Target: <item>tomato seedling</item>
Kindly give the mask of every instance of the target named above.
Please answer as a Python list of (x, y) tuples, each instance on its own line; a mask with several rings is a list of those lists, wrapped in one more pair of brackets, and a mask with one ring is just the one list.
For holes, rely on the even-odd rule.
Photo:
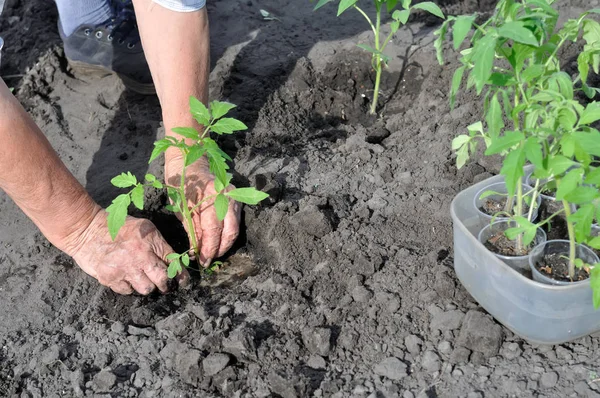
[[(160, 189), (166, 188), (171, 204), (165, 206), (167, 210), (180, 214), (186, 226), (190, 237), (191, 247), (195, 254), (200, 254), (192, 215), (204, 202), (212, 201), (218, 220), (224, 220), (228, 210), (230, 200), (252, 205), (256, 205), (269, 195), (254, 188), (238, 188), (226, 190), (232, 179), (227, 162), (232, 160), (225, 152), (220, 149), (216, 141), (210, 137), (210, 133), (221, 135), (248, 129), (246, 125), (240, 121), (229, 117), (223, 117), (236, 106), (226, 102), (213, 101), (208, 108), (196, 98), (190, 97), (190, 110), (193, 117), (203, 128), (202, 133), (192, 127), (174, 127), (172, 131), (183, 138), (179, 139), (169, 136), (155, 142), (149, 163), (154, 160), (171, 147), (179, 149), (183, 157), (183, 167), (178, 187), (160, 182), (153, 174), (146, 174), (144, 182), (140, 182), (131, 172), (122, 173), (111, 180), (112, 184), (119, 188), (130, 188), (130, 192), (118, 195), (108, 208), (108, 228), (113, 241), (117, 236), (119, 231), (124, 224), (131, 204), (142, 211), (144, 205), (145, 187)], [(190, 207), (186, 195), (186, 168), (200, 160), (204, 155), (208, 159), (210, 171), (215, 176), (214, 185), (216, 194), (204, 198), (199, 202)], [(190, 263), (189, 252), (179, 254), (173, 253), (166, 257), (169, 263), (168, 274), (171, 279), (181, 271), (183, 266), (187, 267)]]
[[(352, 8), (359, 12), (367, 21), (374, 35), (374, 40), (373, 47), (368, 45), (360, 44), (357, 46), (372, 54), (372, 66), (376, 73), (376, 75), (373, 98), (369, 113), (374, 115), (377, 109), (381, 78), (383, 68), (389, 61), (389, 57), (383, 53), (395, 33), (399, 30), (400, 26), (406, 24), (412, 10), (419, 9), (426, 11), (440, 18), (445, 19), (444, 15), (440, 8), (434, 3), (429, 1), (419, 3), (411, 5), (412, 0), (373, 0), (375, 5), (376, 11), (375, 23), (365, 11), (357, 5), (358, 0), (339, 0), (337, 16)], [(382, 24), (381, 11), (384, 6), (393, 19), (390, 25), (390, 32), (388, 35), (382, 34)], [(314, 9), (316, 10), (335, 0), (319, 0)], [(400, 1), (403, 10), (395, 9)]]

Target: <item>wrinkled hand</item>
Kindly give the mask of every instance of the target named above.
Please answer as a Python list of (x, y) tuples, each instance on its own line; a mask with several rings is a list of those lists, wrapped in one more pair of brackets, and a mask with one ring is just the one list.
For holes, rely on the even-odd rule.
[[(166, 256), (173, 252), (172, 248), (166, 243), (160, 233), (149, 220), (128, 217), (114, 242), (110, 237), (107, 225), (107, 213), (102, 209), (95, 217), (92, 222), (67, 252), (86, 273), (97, 279), (99, 283), (110, 288), (115, 292), (121, 294), (131, 294), (134, 290), (143, 295), (147, 295), (157, 288), (163, 293), (168, 290), (167, 284), (168, 278), (167, 273)], [(189, 276), (188, 271), (184, 270), (178, 277), (180, 285), (188, 284)]]
[[(200, 263), (207, 267), (214, 259), (223, 255), (229, 250), (239, 235), (239, 230), (241, 210), (239, 203), (230, 200), (228, 211), (224, 221), (218, 221), (212, 199), (201, 204), (192, 215), (193, 222), (200, 253), (197, 253)], [(188, 206), (192, 208), (204, 198), (216, 195), (214, 184), (214, 177), (208, 170), (206, 165), (200, 161), (189, 166), (186, 170), (186, 197), (188, 201)], [(181, 159), (173, 158), (166, 161), (165, 168), (165, 179), (170, 186), (179, 186), (182, 167)], [(235, 188), (230, 185), (226, 190), (228, 191)], [(189, 234), (188, 226), (184, 223), (184, 227)]]

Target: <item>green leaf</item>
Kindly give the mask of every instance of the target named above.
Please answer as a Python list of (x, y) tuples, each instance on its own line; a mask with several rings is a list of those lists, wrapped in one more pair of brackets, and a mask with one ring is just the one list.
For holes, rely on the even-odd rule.
[(170, 263), (168, 267), (168, 276), (170, 279), (174, 278), (182, 271), (182, 267), (179, 258), (178, 258), (170, 262)]
[(460, 169), (465, 165), (469, 158), (469, 149), (468, 145), (465, 145), (456, 151), (457, 155), (456, 162), (457, 169)]
[(479, 197), (480, 201), (481, 200), (494, 195), (501, 196), (506, 196), (506, 194), (504, 193), (491, 190), (485, 190)]
[(232, 160), (230, 156), (220, 149), (217, 143), (212, 139), (208, 137), (206, 137), (203, 141), (203, 145), (207, 153), (211, 153), (215, 155), (217, 154), (229, 161), (231, 161)]
[(207, 126), (209, 125), (211, 120), (209, 111), (204, 104), (195, 97), (191, 96), (190, 99), (190, 109), (191, 113), (194, 118), (200, 125)]
[(521, 75), (521, 79), (526, 83), (530, 83), (531, 82), (535, 79), (543, 75), (543, 74), (545, 70), (544, 66), (540, 64), (532, 64), (523, 71)]
[(511, 197), (515, 194), (517, 183), (523, 175), (523, 169), (525, 162), (525, 157), (523, 147), (520, 146), (516, 149), (511, 151), (505, 158), (500, 173), (505, 176), (505, 180), (508, 196)]
[(586, 132), (581, 131), (577, 131), (572, 134), (572, 136), (576, 141), (580, 147), (585, 149), (586, 153), (595, 156), (600, 157), (600, 133), (596, 130), (592, 129)]
[(166, 258), (168, 261), (172, 261), (173, 260), (181, 257), (181, 255), (177, 253), (171, 253), (167, 255)]
[(125, 223), (127, 215), (127, 210), (131, 202), (130, 195), (128, 194), (121, 194), (115, 198), (110, 206), (105, 210), (109, 213), (107, 219), (109, 232), (112, 239), (114, 241), (118, 233), (121, 228)]
[(556, 200), (562, 200), (571, 192), (578, 186), (582, 179), (583, 170), (579, 168), (570, 171), (563, 177), (558, 180), (558, 188), (556, 192)]
[(570, 222), (574, 223), (575, 234), (575, 238), (578, 243), (582, 243), (587, 241), (590, 234), (591, 228), (593, 222), (595, 206), (591, 204), (587, 204), (580, 207), (569, 219)]
[(497, 137), (492, 140), (492, 144), (488, 148), (485, 153), (486, 156), (496, 154), (504, 151), (509, 149), (518, 144), (524, 140), (524, 134), (519, 131), (507, 131), (503, 136)]
[(600, 167), (594, 169), (587, 173), (586, 177), (584, 182), (585, 184), (600, 185)]
[(181, 256), (181, 260), (182, 264), (186, 267), (189, 267), (190, 263), (190, 259), (188, 254), (186, 253)]
[(178, 207), (169, 204), (164, 206), (165, 209), (174, 213), (180, 213), (181, 211)]
[(269, 195), (252, 187), (248, 188), (237, 188), (229, 192), (225, 193), (225, 195), (239, 202), (251, 205), (255, 205), (268, 197)]
[(425, 2), (419, 3), (412, 6), (413, 9), (421, 9), (426, 11), (442, 19), (446, 19), (443, 13), (439, 7), (434, 3), (429, 1)]
[(395, 20), (403, 24), (404, 26), (408, 20), (410, 14), (410, 10), (397, 10), (393, 12), (392, 17)]
[(128, 171), (127, 173), (122, 173), (112, 179), (111, 180), (111, 184), (119, 188), (125, 188), (133, 186), (137, 184), (137, 179), (132, 173)]
[(144, 204), (144, 186), (140, 184), (135, 187), (130, 193), (132, 202), (139, 210), (143, 210)]
[(573, 129), (577, 121), (577, 114), (570, 108), (562, 108), (558, 113), (558, 119), (559, 123), (564, 129), (569, 131)]
[(579, 123), (585, 125), (593, 123), (600, 120), (600, 102), (595, 102), (595, 101), (588, 104), (580, 118)]
[(170, 147), (174, 145), (173, 144), (170, 140), (165, 138), (154, 142), (154, 148), (150, 157), (149, 162), (150, 163), (154, 160), (164, 152)]
[(452, 140), (452, 148), (453, 150), (457, 150), (467, 143), (471, 140), (471, 137), (463, 134), (456, 137)]
[(151, 183), (155, 181), (156, 181), (156, 176), (155, 176), (152, 174), (149, 173), (145, 175), (145, 179), (146, 181)]
[(189, 127), (176, 127), (171, 129), (173, 132), (187, 138), (197, 140), (199, 139), (199, 134), (197, 130), (193, 128)]
[(582, 205), (594, 201), (599, 195), (597, 188), (586, 186), (579, 186), (569, 193), (570, 194), (565, 195), (565, 199), (570, 203), (578, 205)]
[(503, 37), (510, 39), (516, 42), (532, 46), (538, 47), (539, 43), (533, 32), (525, 27), (523, 22), (513, 21), (505, 24), (498, 29), (498, 34)]
[(533, 164), (536, 168), (543, 169), (543, 154), (541, 144), (537, 141), (535, 137), (529, 137), (525, 144), (525, 153), (527, 160)]
[(561, 155), (558, 155), (549, 157), (548, 162), (548, 170), (550, 173), (550, 175), (557, 176), (562, 174), (571, 167), (575, 164), (572, 160), (565, 157)]
[(476, 17), (475, 15), (469, 16), (462, 15), (457, 17), (453, 27), (453, 44), (455, 51), (459, 48), (469, 33), (471, 29), (473, 23)]
[(228, 113), (228, 112), (236, 107), (237, 106), (233, 104), (228, 102), (212, 101), (210, 104), (210, 113), (213, 119), (219, 119)]
[(452, 80), (451, 88), (450, 93), (450, 106), (453, 110), (454, 107), (457, 94), (460, 88), (460, 84), (461, 84), (464, 73), (466, 67), (464, 66), (455, 70)]
[(313, 11), (315, 11), (322, 7), (333, 0), (319, 0), (315, 7), (314, 7)]
[(229, 202), (228, 198), (223, 194), (219, 193), (216, 197), (214, 203), (214, 205), (217, 217), (219, 221), (223, 221), (224, 220), (228, 210)]
[(401, 4), (404, 9), (408, 9), (410, 7), (411, 1), (412, 0), (402, 0)]
[(189, 150), (186, 156), (185, 157), (185, 165), (186, 167), (194, 163), (203, 156), (206, 151), (204, 147), (200, 145), (193, 145)]
[(157, 189), (161, 189), (163, 188), (163, 184), (160, 181), (156, 180), (152, 182), (152, 186)]
[(436, 50), (436, 56), (439, 64), (442, 65), (444, 64), (443, 55), (443, 45), (451, 19), (446, 19), (443, 23), (439, 29), (434, 32), (434, 36), (437, 36), (434, 42), (434, 47)]
[(345, 11), (349, 8), (353, 6), (357, 3), (357, 0), (341, 0), (339, 4), (338, 9), (337, 16), (339, 16)]
[(490, 35), (482, 38), (474, 47), (474, 55), (475, 65), (473, 69), (472, 75), (475, 80), (475, 84), (478, 96), (480, 94), (491, 75), (494, 60), (496, 43), (496, 38)]
[(387, 11), (388, 13), (392, 13), (392, 12), (396, 6), (398, 2), (398, 0), (387, 0)]
[(229, 168), (224, 159), (221, 155), (217, 153), (207, 152), (208, 156), (209, 164), (209, 168), (212, 174), (220, 181), (223, 186), (227, 178), (227, 174), (226, 172)]
[(492, 98), (490, 102), (488, 110), (486, 116), (486, 121), (488, 128), (489, 134), (493, 139), (499, 135), (501, 131), (505, 126), (503, 120), (502, 109), (499, 102), (497, 94), (495, 94)]
[(211, 132), (212, 131), (218, 134), (230, 134), (235, 131), (247, 130), (247, 126), (243, 123), (233, 118), (222, 118), (215, 123), (211, 128)]
[(214, 182), (214, 188), (217, 193), (219, 193), (229, 185), (232, 178), (232, 176), (230, 173), (226, 173), (226, 177), (225, 181), (221, 181), (220, 179), (215, 179)]

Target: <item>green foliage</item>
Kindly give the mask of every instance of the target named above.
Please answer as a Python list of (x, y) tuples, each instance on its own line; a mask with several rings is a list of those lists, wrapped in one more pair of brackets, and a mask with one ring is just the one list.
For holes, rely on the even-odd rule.
[[(475, 143), (483, 141), (486, 147), (485, 155), (499, 155), (503, 161), (501, 172), (505, 179), (508, 195), (507, 206), (501, 214), (509, 214), (517, 226), (506, 231), (507, 237), (516, 240), (518, 245), (532, 243), (536, 229), (560, 213), (566, 215), (570, 244), (569, 257), (570, 273), (573, 277), (575, 266), (590, 270), (595, 306), (600, 305), (600, 270), (576, 257), (576, 243), (584, 243), (600, 249), (600, 238), (590, 236), (593, 223), (600, 218), (600, 169), (596, 160), (600, 155), (600, 132), (593, 125), (600, 120), (600, 102), (579, 103), (576, 93), (581, 91), (592, 101), (600, 90), (590, 86), (587, 81), (590, 71), (600, 73), (600, 23), (588, 17), (592, 14), (597, 14), (599, 10), (590, 10), (558, 27), (559, 14), (552, 6), (554, 0), (499, 0), (493, 15), (488, 20), (478, 23), (476, 16), (449, 16), (436, 33), (435, 46), (440, 64), (444, 63), (443, 54), (446, 40), (452, 31), (452, 46), (456, 51), (462, 48), (460, 62), (456, 68), (451, 84), (449, 97), (452, 108), (461, 89), (473, 90), (484, 99), (481, 120), (468, 127), (468, 134), (459, 134), (452, 142), (458, 168), (463, 166), (474, 152)], [(532, 222), (534, 199), (545, 190), (552, 190), (557, 201), (563, 202), (563, 209), (544, 220)], [(557, 55), (562, 47), (583, 37), (583, 48), (577, 58), (577, 73), (572, 76), (564, 71), (561, 60)], [(523, 169), (527, 162), (533, 166), (533, 179), (538, 181), (528, 193), (522, 187), (524, 174)], [(522, 211), (526, 203), (531, 209), (525, 218)]]
[[(371, 62), (376, 75), (373, 100), (370, 109), (370, 114), (375, 114), (377, 109), (379, 92), (382, 71), (389, 61), (389, 57), (384, 52), (389, 42), (402, 25), (406, 24), (409, 18), (410, 14), (413, 10), (423, 10), (442, 19), (446, 18), (440, 8), (433, 2), (427, 1), (411, 5), (412, 0), (401, 0), (401, 9), (397, 9), (399, 0), (373, 0), (376, 9), (375, 22), (358, 5), (358, 0), (338, 0), (337, 16), (351, 9), (357, 10), (365, 19), (368, 23), (374, 35), (374, 41), (372, 45), (358, 44), (357, 46), (371, 54)], [(381, 29), (382, 25), (381, 15), (384, 5), (387, 13), (391, 15), (390, 32), (387, 36), (383, 34)], [(314, 8), (316, 10), (335, 0), (319, 0)]]
[[(180, 151), (184, 160), (179, 186), (165, 186), (171, 203), (165, 206), (166, 209), (175, 213), (180, 213), (188, 229), (192, 248), (195, 253), (199, 253), (192, 213), (205, 201), (214, 200), (214, 208), (219, 220), (225, 220), (231, 200), (254, 205), (265, 199), (268, 195), (253, 188), (239, 188), (226, 191), (230, 184), (232, 176), (227, 172), (231, 159), (210, 136), (210, 132), (220, 135), (248, 129), (245, 124), (233, 118), (223, 117), (236, 106), (226, 102), (212, 101), (208, 109), (198, 98), (190, 97), (190, 113), (202, 128), (201, 132), (192, 127), (178, 127), (171, 129), (177, 136), (167, 136), (163, 139), (156, 141), (149, 162), (153, 161), (170, 148), (174, 148)], [(146, 174), (142, 183), (129, 171), (112, 178), (111, 183), (118, 188), (130, 188), (129, 192), (117, 196), (107, 210), (108, 229), (113, 240), (117, 237), (119, 231), (125, 223), (130, 204), (141, 210), (144, 206), (145, 187), (163, 189), (165, 185), (152, 174)], [(205, 197), (201, 201), (190, 208), (186, 196), (186, 169), (204, 156), (208, 159), (210, 172), (215, 176), (214, 187), (217, 194)], [(189, 253), (179, 254), (173, 253), (167, 256), (168, 265), (168, 276), (172, 278), (182, 271), (183, 267), (188, 267), (190, 262)]]

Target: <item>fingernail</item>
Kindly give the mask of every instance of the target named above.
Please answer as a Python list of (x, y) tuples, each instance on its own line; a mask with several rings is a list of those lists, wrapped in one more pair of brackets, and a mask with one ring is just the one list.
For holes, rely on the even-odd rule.
[(212, 263), (212, 258), (210, 258), (206, 260), (203, 266), (206, 268), (208, 268)]

